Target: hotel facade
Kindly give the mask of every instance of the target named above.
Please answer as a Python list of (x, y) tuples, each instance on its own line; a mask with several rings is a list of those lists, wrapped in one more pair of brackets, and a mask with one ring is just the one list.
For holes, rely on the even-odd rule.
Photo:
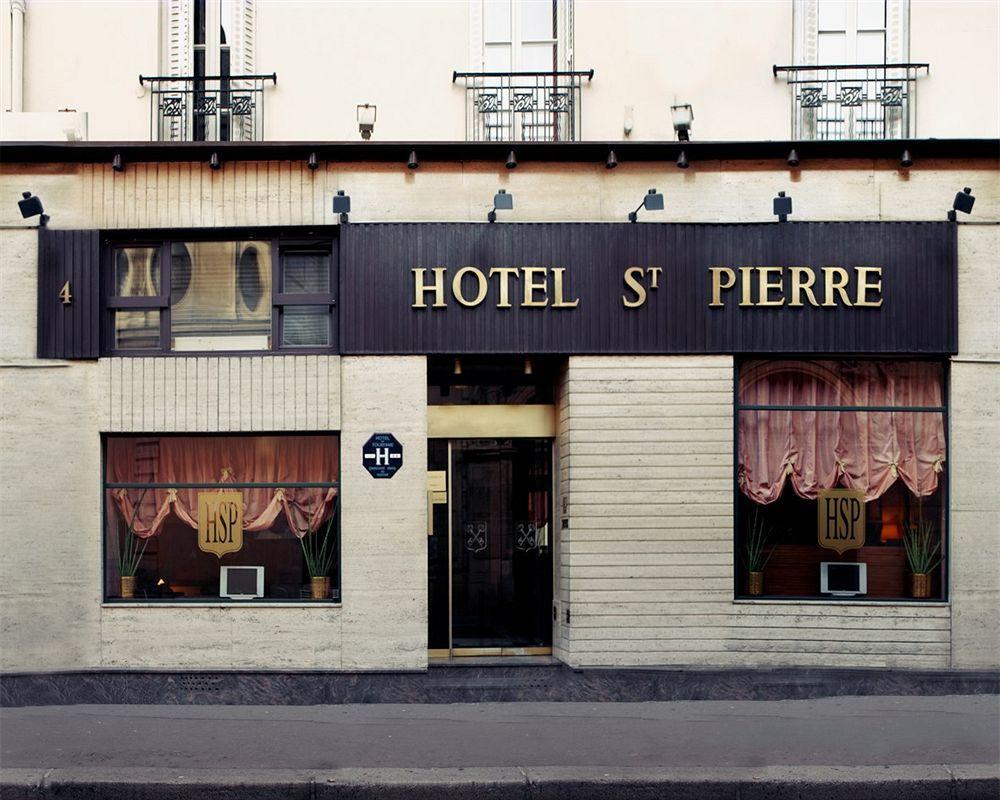
[(806, 0), (719, 4), (480, 0), (441, 3), (263, 2), (62, 3), (4, 0), (0, 196), (0, 379), (2, 523), (0, 662), (5, 674), (109, 671), (414, 671), (475, 656), (586, 667), (872, 667), (952, 669), (1000, 667), (1000, 280), (1000, 83), (997, 6), (974, 2)]

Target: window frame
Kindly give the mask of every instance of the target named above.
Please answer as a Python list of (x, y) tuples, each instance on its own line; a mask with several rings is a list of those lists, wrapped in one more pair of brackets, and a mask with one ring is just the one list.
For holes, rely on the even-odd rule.
[[(234, 606), (259, 605), (299, 605), (323, 607), (340, 607), (342, 603), (342, 559), (343, 551), (342, 528), (343, 493), (341, 476), (343, 467), (343, 439), (341, 431), (285, 431), (212, 432), (117, 432), (100, 434), (101, 552), (101, 606), (187, 605)], [(280, 484), (222, 483), (213, 484), (205, 482), (170, 484), (169, 488), (238, 488), (247, 487), (270, 488), (277, 486), (292, 488), (324, 488), (335, 487), (337, 491), (336, 528), (336, 551), (335, 566), (330, 577), (332, 597), (323, 599), (262, 597), (251, 600), (236, 600), (222, 597), (126, 598), (108, 596), (108, 491), (120, 488), (167, 488), (167, 484), (141, 484), (109, 482), (107, 478), (107, 453), (109, 440), (116, 438), (161, 438), (182, 437), (217, 438), (288, 436), (336, 436), (338, 444), (338, 480), (322, 482), (285, 482)]]
[(739, 424), (741, 411), (762, 410), (762, 405), (743, 405), (740, 401), (740, 374), (745, 361), (827, 361), (920, 361), (940, 364), (942, 369), (942, 389), (943, 407), (906, 406), (791, 406), (777, 405), (772, 408), (798, 410), (821, 410), (904, 411), (920, 413), (942, 413), (945, 433), (945, 464), (951, 464), (950, 387), (950, 361), (943, 358), (900, 355), (896, 356), (878, 356), (847, 354), (784, 354), (745, 353), (735, 355), (733, 362), (733, 448), (732, 487), (734, 495), (732, 537), (733, 571), (733, 603), (765, 604), (778, 603), (789, 603), (885, 605), (912, 604), (918, 606), (937, 606), (950, 605), (950, 524), (951, 506), (950, 499), (951, 481), (950, 474), (945, 474), (942, 499), (941, 545), (940, 575), (941, 597), (927, 599), (908, 597), (892, 598), (861, 596), (814, 595), (794, 596), (769, 595), (753, 596), (741, 593), (741, 578), (744, 569), (741, 556), (741, 503), (748, 502), (739, 487)]
[[(261, 356), (282, 354), (325, 355), (339, 352), (339, 317), (337, 296), (339, 292), (339, 255), (337, 226), (304, 228), (180, 228), (143, 231), (102, 231), (101, 254), (101, 355), (109, 357), (160, 357)], [(271, 305), (270, 347), (259, 350), (173, 350), (170, 336), (171, 324), (170, 288), (171, 284), (171, 245), (175, 243), (207, 242), (266, 241), (270, 245), (271, 295), (260, 300)], [(160, 247), (160, 286), (158, 295), (143, 297), (116, 297), (112, 294), (115, 284), (115, 253), (120, 247)], [(327, 253), (330, 267), (328, 292), (320, 293), (281, 293), (283, 252), (305, 250)], [(328, 345), (281, 346), (281, 320), (285, 306), (328, 306)], [(116, 310), (160, 311), (160, 346), (156, 348), (116, 348), (114, 318)]]

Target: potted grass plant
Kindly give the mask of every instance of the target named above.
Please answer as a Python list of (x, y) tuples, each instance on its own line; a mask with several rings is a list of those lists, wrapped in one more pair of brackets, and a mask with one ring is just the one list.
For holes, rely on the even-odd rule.
[(753, 596), (763, 596), (763, 575), (764, 569), (774, 552), (774, 547), (768, 547), (770, 532), (760, 517), (759, 510), (755, 508), (750, 523), (744, 543), (744, 562), (748, 575), (748, 595)]
[(116, 527), (116, 545), (115, 550), (116, 564), (120, 578), (120, 597), (124, 599), (133, 599), (135, 595), (136, 574), (148, 543), (148, 538), (140, 538), (135, 533), (134, 527), (137, 516), (145, 495), (145, 489), (134, 506), (130, 519), (127, 523), (124, 519), (120, 518)]
[(910, 580), (912, 598), (924, 599), (930, 597), (931, 587), (931, 574), (941, 561), (940, 552), (940, 542), (935, 535), (933, 522), (920, 519), (916, 524), (908, 526), (903, 538), (903, 543), (911, 573)]
[(336, 532), (334, 528), (336, 513), (331, 513), (325, 525), (322, 526), (322, 534), (317, 530), (310, 528), (300, 539), (301, 546), (311, 580), (311, 599), (328, 599), (330, 595), (330, 580), (329, 575), (336, 553)]

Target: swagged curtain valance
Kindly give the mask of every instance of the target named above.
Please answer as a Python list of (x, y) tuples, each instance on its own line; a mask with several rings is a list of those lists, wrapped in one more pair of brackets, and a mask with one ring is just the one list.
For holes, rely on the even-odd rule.
[[(339, 470), (338, 444), (335, 437), (307, 436), (249, 436), (241, 437), (109, 438), (107, 450), (107, 483), (167, 484), (167, 488), (129, 489), (109, 488), (113, 501), (126, 521), (134, 520), (134, 531), (141, 539), (158, 535), (171, 512), (185, 524), (195, 529), (198, 525), (198, 493), (236, 483), (271, 484), (263, 487), (240, 488), (244, 501), (244, 531), (253, 532), (269, 530), (283, 512), (290, 528), (301, 539), (310, 529), (315, 530), (331, 515), (338, 492), (336, 487), (292, 488), (286, 484), (310, 482), (337, 482)], [(168, 488), (170, 484), (206, 483), (204, 488)]]
[[(941, 364), (927, 362), (825, 361), (782, 361), (774, 362), (749, 362), (740, 372), (739, 406), (794, 406), (798, 409), (740, 410), (739, 415), (739, 456), (738, 481), (743, 494), (761, 505), (778, 500), (787, 481), (800, 498), (816, 499), (820, 490), (838, 487), (864, 491), (867, 501), (880, 497), (898, 479), (917, 497), (930, 495), (937, 489), (946, 456), (943, 411), (912, 411), (897, 407), (943, 407), (943, 373)], [(863, 410), (856, 407), (888, 407), (892, 410)], [(820, 410), (815, 407), (834, 406), (837, 410)]]

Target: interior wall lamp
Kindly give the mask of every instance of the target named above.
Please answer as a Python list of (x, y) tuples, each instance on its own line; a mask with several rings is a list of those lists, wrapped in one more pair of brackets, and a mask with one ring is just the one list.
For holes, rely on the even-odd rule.
[(487, 218), (489, 223), (493, 223), (497, 220), (496, 210), (513, 210), (513, 196), (505, 191), (507, 190), (500, 188), (494, 198), (494, 202), (493, 209), (488, 213)]
[(693, 110), (690, 104), (671, 105), (671, 115), (673, 127), (679, 141), (689, 141), (690, 137), (690, 131), (693, 120)]
[(33, 196), (31, 192), (27, 191), (22, 193), (22, 199), (18, 201), (18, 205), (22, 218), (27, 219), (34, 216), (39, 216), (39, 227), (45, 227), (50, 218), (44, 211), (43, 205), (39, 197)]
[(792, 212), (792, 199), (786, 196), (785, 191), (779, 191), (777, 196), (773, 201), (773, 212), (778, 218), (778, 222), (787, 222), (787, 218)]
[(974, 204), (976, 198), (971, 194), (972, 191), (970, 187), (965, 187), (962, 191), (957, 193), (953, 202), (952, 210), (949, 211), (947, 217), (949, 221), (956, 222), (957, 218), (956, 212), (960, 211), (965, 214), (970, 214), (973, 208)]
[(351, 210), (351, 197), (346, 195), (344, 190), (337, 190), (336, 194), (333, 198), (332, 210), (334, 214), (339, 214), (339, 220), (343, 225), (349, 222), (349, 213)]
[(629, 213), (628, 220), (631, 223), (637, 223), (637, 211), (644, 208), (648, 211), (661, 211), (664, 207), (664, 199), (662, 194), (657, 192), (656, 188), (650, 188), (642, 201), (635, 211)]
[(377, 114), (377, 106), (366, 103), (357, 105), (357, 120), (359, 125), (359, 129), (362, 139), (366, 140), (370, 140), (375, 125)]

